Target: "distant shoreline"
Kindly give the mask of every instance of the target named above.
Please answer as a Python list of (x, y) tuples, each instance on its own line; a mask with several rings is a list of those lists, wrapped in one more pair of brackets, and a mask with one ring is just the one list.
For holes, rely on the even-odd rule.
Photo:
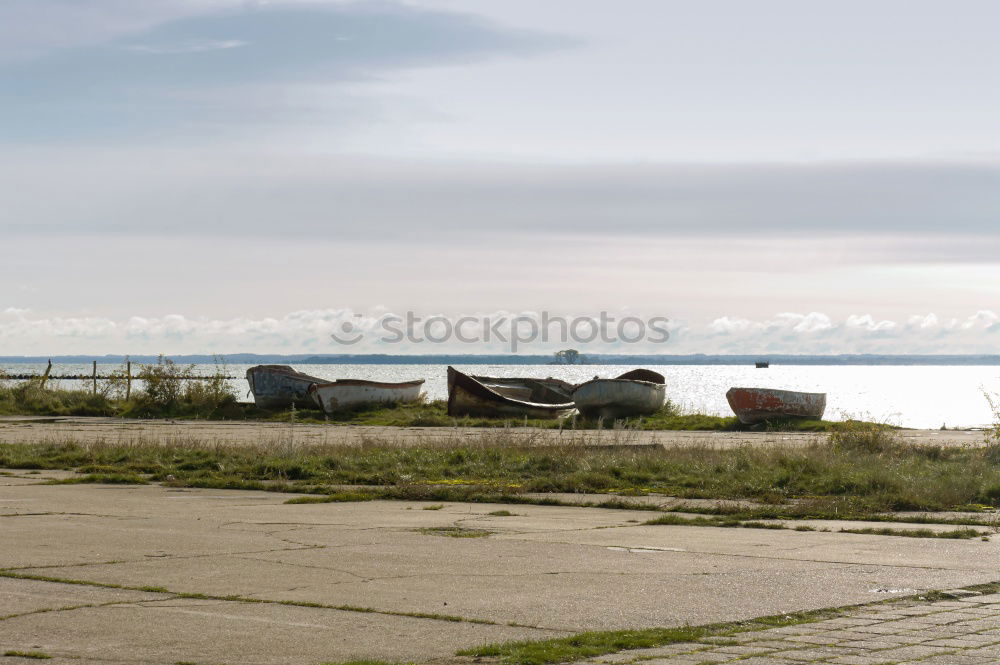
[[(1000, 366), (1000, 355), (920, 355), (848, 354), (834, 355), (746, 354), (735, 355), (717, 354), (660, 355), (652, 354), (621, 355), (607, 354), (585, 354), (587, 360), (580, 365), (752, 365), (758, 361), (768, 361), (771, 365), (874, 366)], [(335, 355), (297, 354), (288, 355), (236, 353), (215, 355), (197, 354), (166, 355), (173, 361), (186, 364), (213, 364), (218, 360), (232, 364), (289, 364), (293, 365), (326, 364), (419, 365), (538, 365), (555, 364), (553, 355), (452, 354), (404, 355), (373, 354)], [(128, 359), (136, 363), (157, 362), (158, 355), (128, 355), (0, 356), (0, 364), (30, 364), (45, 363), (51, 359), (54, 364), (78, 364), (96, 361), (100, 364), (119, 364)]]

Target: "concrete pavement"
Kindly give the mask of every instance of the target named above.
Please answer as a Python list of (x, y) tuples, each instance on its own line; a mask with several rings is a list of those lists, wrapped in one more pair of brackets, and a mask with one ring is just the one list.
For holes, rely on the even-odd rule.
[[(364, 658), (404, 661), (453, 660), (456, 650), (499, 641), (549, 638), (584, 631), (698, 624), (874, 601), (918, 592), (995, 581), (1000, 563), (1000, 543), (809, 532), (642, 525), (651, 512), (568, 507), (372, 502), (287, 505), (288, 494), (135, 486), (39, 485), (44, 478), (66, 477), (66, 472), (30, 473), (10, 470), (0, 486), (0, 651), (38, 651), (79, 662), (314, 664)], [(490, 515), (504, 509), (514, 516)]]

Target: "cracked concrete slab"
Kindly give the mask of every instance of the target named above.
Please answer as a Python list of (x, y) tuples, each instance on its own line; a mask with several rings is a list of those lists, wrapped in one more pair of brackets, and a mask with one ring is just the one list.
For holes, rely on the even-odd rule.
[[(216, 596), (216, 600), (162, 599), (19, 617), (0, 622), (0, 646), (42, 643), (59, 657), (106, 658), (109, 653), (131, 653), (150, 662), (198, 661), (304, 663), (365, 657), (407, 660), (446, 657), (461, 648), (503, 639), (550, 636), (580, 631), (706, 623), (882, 599), (930, 588), (949, 588), (993, 580), (1000, 558), (996, 543), (811, 532), (642, 525), (651, 512), (568, 507), (469, 504), (413, 502), (284, 504), (290, 495), (260, 492), (172, 489), (158, 486), (22, 485), (0, 487), (0, 512), (17, 511), (21, 516), (4, 519), (0, 567), (21, 567), (20, 573)], [(375, 613), (221, 600), (233, 595), (263, 600), (371, 608)], [(428, 527), (478, 528), (492, 533), (486, 538), (451, 538), (419, 531)], [(491, 621), (490, 625), (396, 616), (391, 613), (424, 613)], [(40, 581), (55, 593), (88, 593), (88, 588)], [(514, 516), (489, 515), (502, 508)]]
[(180, 599), (169, 602), (132, 604), (80, 609), (71, 612), (39, 614), (0, 622), (0, 644), (4, 649), (37, 650), (53, 656), (104, 659), (128, 663), (224, 662), (251, 665), (305, 664), (371, 658), (405, 661), (414, 657), (439, 658), (453, 655), (460, 648), (476, 643), (544, 637), (543, 631), (323, 609), (201, 600)]

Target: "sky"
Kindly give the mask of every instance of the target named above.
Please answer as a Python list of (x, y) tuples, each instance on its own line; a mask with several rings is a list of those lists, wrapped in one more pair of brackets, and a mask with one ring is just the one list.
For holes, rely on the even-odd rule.
[[(1000, 6), (991, 0), (928, 1), (674, 0), (268, 0), (5, 0), (0, 10), (0, 355), (86, 353), (384, 353), (504, 352), (510, 345), (499, 341), (387, 342), (373, 332), (387, 316), (473, 317), (480, 332), (483, 318), (624, 316), (670, 319), (668, 341), (573, 343), (586, 351), (688, 353), (997, 353), (1000, 330), (1000, 43), (994, 37)], [(345, 345), (329, 336), (352, 327), (366, 334), (359, 343)], [(561, 339), (520, 345), (528, 354), (561, 348)]]

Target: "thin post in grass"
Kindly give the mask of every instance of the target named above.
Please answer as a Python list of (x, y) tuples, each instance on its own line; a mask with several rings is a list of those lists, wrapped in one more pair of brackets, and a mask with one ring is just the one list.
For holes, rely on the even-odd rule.
[(97, 393), (97, 361), (94, 359), (92, 367), (92, 382), (93, 394), (96, 395)]
[(132, 380), (132, 371), (131, 373), (132, 364), (130, 360), (126, 360), (126, 393), (125, 397), (126, 401), (130, 400)]
[(52, 363), (51, 359), (48, 359), (48, 363), (46, 368), (41, 378), (40, 383), (40, 388), (44, 389), (52, 368)]

